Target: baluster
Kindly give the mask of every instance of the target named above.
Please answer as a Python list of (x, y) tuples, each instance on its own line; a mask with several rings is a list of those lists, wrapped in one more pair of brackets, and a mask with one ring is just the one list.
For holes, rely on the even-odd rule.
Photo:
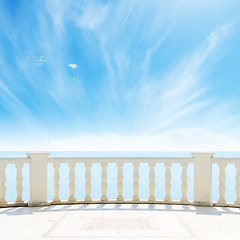
[(240, 205), (240, 163), (235, 163), (236, 171), (236, 180), (235, 178), (236, 184), (236, 188), (235, 186), (236, 192), (236, 201), (235, 199), (234, 204), (239, 205)]
[(156, 163), (150, 163), (148, 164), (150, 169), (149, 176), (149, 196), (148, 200), (151, 201), (156, 201), (155, 192), (155, 169)]
[(101, 187), (102, 191), (101, 201), (108, 201), (107, 192), (107, 169), (108, 163), (101, 163), (102, 171), (101, 177), (102, 181)]
[(181, 178), (182, 182), (181, 187), (182, 192), (181, 203), (188, 203), (187, 192), (188, 186), (187, 182), (188, 178), (187, 170), (188, 166), (188, 163), (181, 163), (182, 173)]
[(7, 202), (5, 198), (6, 191), (6, 187), (5, 184), (6, 180), (5, 169), (7, 165), (6, 163), (0, 163), (0, 205), (3, 204), (7, 204)]
[(53, 163), (54, 173), (54, 194), (53, 203), (57, 203), (61, 202), (61, 200), (59, 196), (60, 185), (59, 184), (60, 177), (59, 173), (60, 163)]
[(85, 180), (86, 182), (85, 187), (86, 193), (85, 200), (86, 202), (90, 202), (92, 201), (91, 192), (91, 169), (92, 163), (85, 163), (86, 172), (85, 173)]
[(219, 197), (220, 195), (218, 202), (218, 204), (226, 204), (225, 195), (225, 191), (226, 189), (225, 184), (226, 178), (225, 173), (225, 169), (227, 164), (225, 163), (218, 163), (219, 169), (220, 167), (219, 182)]
[(70, 181), (69, 187), (70, 193), (69, 200), (67, 201), (72, 202), (76, 202), (75, 193), (75, 169), (76, 163), (70, 163), (68, 164), (70, 169), (69, 178), (69, 183)]
[(16, 183), (17, 183), (16, 187), (17, 197), (15, 202), (18, 203), (22, 203), (24, 202), (22, 196), (23, 188), (22, 181), (23, 183), (23, 178), (22, 173), (23, 163), (16, 163), (15, 166), (17, 170), (16, 179)]
[(134, 194), (132, 200), (133, 201), (139, 201), (140, 199), (138, 194), (139, 192), (139, 165), (141, 164), (137, 163), (133, 163), (134, 172), (133, 175), (133, 190)]
[(117, 163), (118, 172), (117, 176), (118, 184), (117, 183), (118, 192), (117, 201), (124, 201), (123, 194), (122, 196), (123, 188), (123, 165), (125, 164), (121, 163)]
[(172, 200), (170, 193), (171, 193), (171, 169), (172, 163), (164, 163), (166, 169), (165, 176), (165, 191), (166, 195), (165, 196), (164, 201), (169, 202), (173, 201)]

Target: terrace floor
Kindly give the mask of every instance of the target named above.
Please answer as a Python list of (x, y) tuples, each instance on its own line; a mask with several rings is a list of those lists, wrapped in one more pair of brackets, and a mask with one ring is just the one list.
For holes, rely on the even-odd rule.
[(52, 240), (57, 239), (92, 239), (96, 240), (101, 239), (129, 239), (172, 239), (240, 239), (240, 208), (216, 207), (199, 207), (183, 205), (122, 204), (93, 204), (89, 205), (79, 204), (74, 205), (59, 205), (44, 207), (18, 207), (0, 208), (0, 240), (17, 239), (27, 239), (31, 240), (38, 239)]

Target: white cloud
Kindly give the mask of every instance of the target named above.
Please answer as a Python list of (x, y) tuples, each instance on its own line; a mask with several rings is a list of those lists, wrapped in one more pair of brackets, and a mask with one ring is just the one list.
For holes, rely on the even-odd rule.
[(77, 64), (73, 63), (74, 64), (69, 64), (68, 66), (74, 69), (76, 69), (78, 67)]
[(151, 135), (134, 135), (130, 136), (118, 135), (107, 135), (101, 136), (89, 135), (66, 139), (62, 140), (58, 139), (52, 140), (51, 144), (53, 150), (65, 150), (72, 151), (76, 150), (87, 151), (239, 151), (240, 149), (240, 142), (239, 142), (227, 135), (221, 134), (217, 134), (198, 128), (174, 129), (159, 134)]
[(65, 138), (55, 138), (39, 139), (39, 141), (30, 137), (18, 139), (16, 137), (13, 139), (9, 139), (9, 144), (7, 139), (0, 141), (0, 150), (11, 151), (190, 151), (240, 151), (240, 142), (225, 134), (218, 134), (199, 128), (187, 128), (183, 129), (174, 129), (153, 135), (127, 135), (129, 136), (112, 134), (106, 135), (87, 135)]
[(40, 65), (40, 66), (44, 64), (46, 61), (44, 58), (44, 56), (42, 56), (38, 57), (38, 58), (37, 62), (38, 60), (38, 65)]

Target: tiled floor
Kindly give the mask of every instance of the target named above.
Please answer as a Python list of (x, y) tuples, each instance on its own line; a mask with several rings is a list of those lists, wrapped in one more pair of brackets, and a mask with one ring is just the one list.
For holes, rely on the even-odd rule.
[(155, 205), (141, 204), (137, 205), (125, 204), (120, 205), (110, 204), (103, 205), (95, 204), (90, 205), (64, 205), (36, 208), (0, 208), (0, 240), (15, 239), (93, 239), (177, 239), (240, 239), (240, 209), (236, 208), (220, 208), (216, 207), (212, 208), (199, 207), (175, 205)]

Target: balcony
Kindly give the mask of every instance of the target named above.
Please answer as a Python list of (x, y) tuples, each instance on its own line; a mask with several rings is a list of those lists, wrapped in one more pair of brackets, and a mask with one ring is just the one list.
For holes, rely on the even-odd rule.
[[(124, 239), (140, 239), (159, 238), (170, 239), (187, 238), (238, 239), (240, 231), (239, 223), (240, 209), (240, 158), (215, 158), (213, 153), (193, 153), (191, 157), (82, 157), (50, 157), (48, 153), (30, 153), (24, 158), (0, 158), (0, 220), (1, 224), (0, 233), (1, 239), (72, 239)], [(9, 202), (6, 198), (6, 169), (7, 165), (16, 165), (16, 202)], [(227, 202), (225, 197), (226, 187), (226, 178), (225, 169), (229, 163), (236, 168), (235, 185), (235, 193), (236, 197), (233, 202)], [(180, 183), (181, 187), (181, 198), (172, 200), (172, 168), (173, 164), (178, 164), (181, 175)], [(141, 183), (139, 167), (143, 164), (148, 167), (148, 179), (143, 180), (148, 183), (148, 199), (140, 199), (139, 188)], [(78, 199), (76, 192), (76, 168), (77, 164), (82, 164), (84, 171), (80, 173), (84, 175), (85, 183), (81, 187), (85, 189), (84, 199)], [(111, 183), (107, 170), (110, 164), (114, 164), (117, 168), (116, 181), (116, 200), (108, 197), (108, 188)], [(101, 186), (101, 197), (97, 199), (93, 198), (92, 185), (95, 172), (91, 168), (96, 164), (100, 165), (100, 177), (98, 181)], [(215, 164), (219, 169), (219, 199), (214, 202), (212, 196), (212, 183), (213, 179), (212, 168)], [(24, 177), (22, 170), (24, 165), (29, 165), (29, 189), (29, 201), (23, 201), (23, 181)], [(160, 163), (164, 168), (164, 189), (156, 189), (156, 169)], [(69, 180), (67, 186), (61, 186), (61, 179), (60, 168), (62, 164), (67, 164), (69, 171)], [(52, 199), (47, 198), (49, 194), (48, 181), (48, 166), (53, 166), (53, 190)], [(189, 165), (193, 165), (193, 200), (188, 200), (189, 180)], [(126, 174), (123, 166), (132, 166), (133, 172), (127, 179), (133, 178), (128, 184), (124, 183)], [(61, 199), (59, 192), (62, 187), (70, 189), (68, 199)], [(133, 193), (131, 198), (126, 198), (123, 191), (125, 187), (131, 188)], [(163, 191), (164, 195), (163, 199), (158, 199), (156, 192)]]

